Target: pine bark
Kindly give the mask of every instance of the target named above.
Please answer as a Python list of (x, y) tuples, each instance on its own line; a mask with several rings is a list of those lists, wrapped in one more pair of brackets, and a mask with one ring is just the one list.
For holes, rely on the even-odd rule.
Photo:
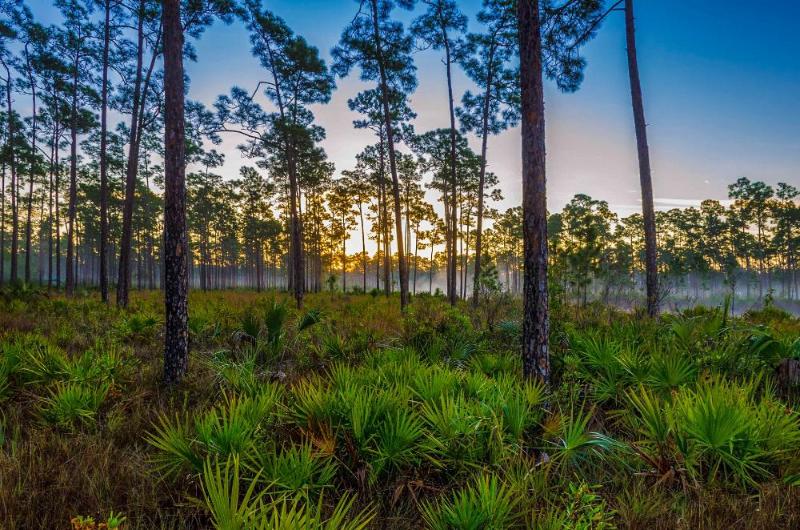
[(13, 285), (18, 279), (18, 265), (17, 261), (18, 245), (18, 216), (16, 196), (17, 194), (17, 172), (14, 139), (15, 133), (12, 106), (11, 90), (12, 80), (10, 69), (6, 63), (2, 62), (7, 74), (6, 93), (7, 112), (8, 120), (7, 120), (9, 151), (10, 180), (11, 194), (11, 204), (12, 226), (10, 258), (10, 280)]
[(164, 254), (165, 276), (165, 310), (166, 314), (165, 331), (164, 370), (163, 376), (165, 384), (173, 385), (179, 382), (188, 370), (188, 250), (186, 216), (184, 103), (183, 36), (180, 15), (180, 0), (164, 0), (162, 18), (164, 45), (164, 96), (165, 148), (164, 165), (165, 173)]
[(451, 305), (455, 305), (458, 295), (456, 285), (457, 241), (458, 237), (457, 210), (457, 171), (456, 132), (453, 91), (452, 86), (451, 57), (450, 44), (446, 30), (442, 26), (442, 33), (445, 51), (445, 58), (450, 126), (449, 134), (450, 138), (450, 178), (451, 220), (450, 239), (449, 243), (451, 248), (449, 255), (448, 267), (450, 271), (448, 278), (448, 299)]
[(395, 226), (397, 242), (400, 294), (400, 301), (401, 309), (405, 309), (409, 301), (408, 280), (408, 272), (403, 243), (402, 215), (399, 180), (397, 172), (393, 125), (389, 104), (389, 91), (381, 38), (379, 27), (377, 0), (371, 0), (372, 14), (375, 42), (376, 60), (378, 64), (380, 79), (380, 87), (389, 160), (390, 171), (392, 179), (392, 193), (394, 201)]
[(70, 126), (70, 163), (69, 176), (70, 180), (68, 202), (66, 274), (66, 295), (71, 296), (74, 292), (76, 281), (77, 258), (75, 248), (77, 185), (77, 149), (78, 105), (78, 78), (80, 63), (80, 52), (76, 51), (72, 74), (73, 78)]
[(473, 305), (477, 306), (479, 299), (480, 278), (482, 266), (482, 241), (484, 206), (484, 196), (485, 178), (487, 163), (487, 153), (488, 147), (490, 103), (493, 81), (493, 64), (494, 46), (489, 53), (487, 69), (486, 86), (484, 97), (482, 113), (482, 128), (480, 168), (478, 190), (478, 205), (475, 250), (475, 257), (473, 283)]
[(120, 241), (120, 254), (118, 268), (117, 295), (117, 306), (123, 308), (128, 306), (131, 279), (132, 225), (132, 217), (135, 198), (135, 190), (138, 173), (138, 167), (141, 131), (147, 88), (155, 62), (158, 45), (154, 49), (146, 78), (143, 82), (144, 23), (144, 0), (140, 0), (138, 10), (137, 39), (137, 61), (131, 112), (131, 121), (129, 147), (126, 169), (125, 188), (125, 194), (123, 208), (122, 231)]
[(657, 246), (655, 217), (651, 171), (642, 93), (640, 81), (635, 39), (633, 0), (625, 0), (625, 10), (627, 55), (632, 105), (636, 137), (643, 210), (645, 241), (645, 260), (646, 280), (647, 312), (650, 317), (657, 317), (659, 310), (658, 280), (657, 265)]
[(26, 69), (32, 94), (32, 118), (31, 147), (32, 153), (30, 161), (29, 174), (29, 193), (27, 207), (25, 245), (25, 266), (24, 274), (26, 283), (30, 283), (31, 279), (31, 264), (32, 248), (31, 244), (32, 236), (32, 218), (34, 194), (33, 195), (36, 170), (36, 148), (37, 114), (36, 83), (35, 81), (28, 51), (28, 44), (25, 48)]
[(108, 190), (107, 167), (107, 117), (108, 95), (108, 74), (110, 39), (110, 24), (111, 0), (105, 0), (104, 8), (105, 12), (103, 44), (101, 100), (101, 130), (99, 159), (100, 179), (100, 210), (99, 275), (101, 298), (104, 303), (108, 303), (109, 299), (108, 286), (108, 260), (107, 256), (108, 236)]
[(538, 0), (519, 0), (517, 4), (519, 42), (520, 53), (522, 164), (523, 206), (523, 248), (524, 254), (522, 359), (524, 377), (538, 379), (549, 384), (550, 366), (548, 339), (549, 333), (549, 316), (547, 280), (548, 255), (547, 236), (545, 152), (545, 127), (542, 64), (542, 48)]
[(4, 286), (5, 278), (5, 201), (6, 165), (4, 160), (2, 163), (2, 174), (0, 178), (0, 287)]

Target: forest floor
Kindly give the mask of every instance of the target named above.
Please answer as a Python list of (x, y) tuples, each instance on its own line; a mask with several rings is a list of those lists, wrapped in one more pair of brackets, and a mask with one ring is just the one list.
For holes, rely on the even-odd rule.
[(309, 295), (301, 312), (283, 294), (246, 292), (190, 293), (191, 356), (188, 377), (174, 390), (161, 386), (163, 307), (160, 292), (135, 294), (128, 310), (104, 306), (94, 294), (76, 298), (28, 291), (0, 293), (0, 528), (160, 528), (288, 529), (431, 528), (435, 529), (800, 528), (800, 418), (798, 389), (782, 376), (788, 363), (800, 360), (800, 320), (774, 307), (732, 318), (723, 309), (694, 308), (653, 321), (598, 305), (579, 308), (552, 301), (552, 386), (522, 381), (519, 357), (520, 301), (502, 296), (490, 296), (475, 309), (464, 303), (452, 309), (442, 297), (417, 296), (404, 316), (395, 297), (330, 293)]

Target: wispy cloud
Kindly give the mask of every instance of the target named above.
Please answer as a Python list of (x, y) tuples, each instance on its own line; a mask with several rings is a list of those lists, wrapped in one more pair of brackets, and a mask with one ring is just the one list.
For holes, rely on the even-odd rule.
[[(674, 208), (676, 207), (680, 208), (685, 207), (699, 207), (703, 199), (692, 199), (670, 198), (654, 198), (654, 203), (657, 208), (661, 208), (670, 207)], [(718, 201), (723, 205), (730, 205), (733, 201), (725, 199)]]

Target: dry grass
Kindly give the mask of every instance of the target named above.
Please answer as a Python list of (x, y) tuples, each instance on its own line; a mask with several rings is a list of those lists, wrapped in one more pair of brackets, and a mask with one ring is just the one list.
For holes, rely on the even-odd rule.
[[(16, 333), (40, 332), (73, 356), (96, 344), (124, 344), (129, 353), (123, 381), (103, 406), (94, 424), (67, 430), (44, 424), (37, 416), (41, 387), (20, 388), (0, 406), (0, 425), (4, 426), (4, 441), (0, 436), (0, 529), (67, 528), (72, 517), (83, 514), (100, 520), (111, 511), (127, 515), (127, 529), (172, 529), (209, 528), (210, 520), (204, 509), (189, 499), (202, 497), (197, 476), (165, 480), (154, 473), (151, 461), (154, 449), (143, 441), (158, 415), (204, 411), (219, 400), (220, 388), (206, 362), (211, 352), (231, 347), (231, 333), (243, 308), (266, 301), (271, 295), (248, 292), (192, 293), (191, 306), (221, 330), (194, 338), (189, 378), (178, 388), (169, 392), (161, 387), (161, 323), (143, 333), (129, 334), (120, 325), (131, 314), (160, 315), (161, 293), (137, 293), (128, 313), (104, 308), (96, 299), (65, 302), (59, 298), (44, 298), (15, 304), (9, 311), (0, 311), (0, 343)], [(666, 488), (606, 470), (602, 495), (620, 528), (665, 529), (751, 529), (800, 528), (800, 491), (774, 481), (748, 492), (708, 489), (691, 492)], [(460, 320), (438, 299), (418, 298), (407, 321), (401, 316), (396, 299), (380, 296), (327, 294), (308, 297), (307, 306), (321, 309), (326, 316), (324, 329), (313, 329), (299, 341), (290, 341), (287, 386), (309, 373), (324, 371), (329, 362), (322, 352), (326, 333), (334, 333), (368, 351), (390, 344), (414, 340), (424, 333), (436, 333)], [(388, 482), (360, 490), (356, 479), (338, 481), (359, 493), (359, 507), (370, 503), (380, 509), (374, 528), (421, 528), (417, 501), (449, 493), (458, 485), (430, 482), (423, 471), (399, 475)], [(575, 477), (556, 477), (550, 493), (532, 490), (522, 506), (527, 514), (550, 509), (559, 499), (559, 488)], [(608, 311), (600, 309), (571, 315), (581, 326), (607, 326), (615, 317)], [(519, 310), (513, 301), (490, 315), (497, 322)], [(479, 327), (487, 321), (481, 310), (471, 313), (472, 323)], [(605, 412), (599, 408), (592, 425), (600, 429)], [(781, 323), (781, 329), (797, 330), (797, 323)]]

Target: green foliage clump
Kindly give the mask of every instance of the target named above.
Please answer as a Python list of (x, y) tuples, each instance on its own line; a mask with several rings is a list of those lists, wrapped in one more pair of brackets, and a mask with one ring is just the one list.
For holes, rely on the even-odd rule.
[[(800, 474), (800, 415), (792, 389), (780, 385), (778, 366), (798, 357), (798, 323), (771, 315), (765, 321), (730, 316), (726, 309), (705, 308), (649, 320), (596, 306), (561, 306), (551, 342), (554, 372), (550, 385), (522, 379), (519, 357), (519, 305), (503, 305), (489, 320), (487, 307), (456, 306), (436, 297), (416, 297), (404, 316), (389, 297), (364, 295), (308, 294), (309, 311), (296, 311), (281, 294), (193, 293), (191, 373), (180, 387), (166, 391), (160, 381), (161, 345), (146, 333), (120, 333), (132, 315), (157, 315), (157, 296), (134, 297), (130, 313), (109, 311), (95, 301), (30, 300), (18, 311), (42, 310), (51, 330), (0, 332), (0, 468), (0, 500), (30, 523), (19, 508), (25, 501), (13, 490), (28, 473), (41, 473), (27, 482), (38, 507), (43, 505), (34, 481), (55, 480), (37, 459), (76, 463), (66, 472), (77, 485), (58, 487), (79, 499), (124, 510), (132, 528), (180, 520), (220, 528), (353, 528), (405, 526), (416, 528), (565, 528), (582, 529), (713, 524), (794, 527), (800, 520), (794, 493)], [(88, 338), (70, 322), (80, 310), (95, 318)], [(114, 465), (114, 480), (98, 489), (103, 467)], [(132, 477), (147, 485), (132, 497)]]

